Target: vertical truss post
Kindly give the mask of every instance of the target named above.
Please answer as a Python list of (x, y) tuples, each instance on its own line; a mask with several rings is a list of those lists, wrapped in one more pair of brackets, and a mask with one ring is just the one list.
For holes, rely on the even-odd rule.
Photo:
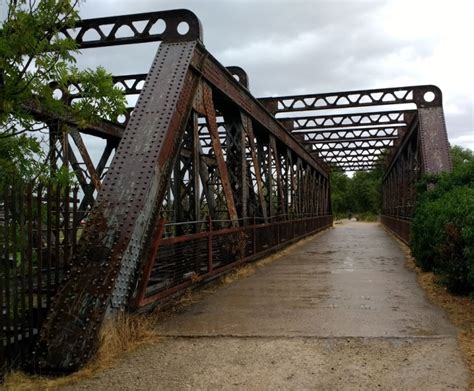
[(256, 178), (258, 195), (259, 200), (263, 218), (265, 222), (268, 222), (268, 219), (266, 203), (264, 192), (264, 187), (261, 172), (262, 174), (259, 158), (257, 152), (257, 147), (255, 143), (255, 138), (254, 134), (251, 120), (248, 116), (241, 112), (242, 123), (250, 145), (251, 157), (254, 169), (254, 173)]
[(200, 148), (199, 132), (198, 121), (198, 115), (193, 109), (190, 120), (192, 128), (192, 163), (193, 199), (192, 197), (193, 202), (192, 209), (194, 212), (193, 219), (198, 222), (201, 218), (201, 213), (200, 209), (201, 205), (200, 201), (201, 197), (200, 184), (201, 159)]
[(209, 85), (201, 81), (203, 89), (203, 101), (206, 114), (208, 128), (212, 143), (219, 172), (221, 179), (228, 212), (233, 226), (238, 226), (238, 217), (228, 171), (219, 137), (216, 118), (216, 114), (212, 98), (212, 91)]
[(285, 203), (283, 194), (282, 175), (282, 170), (280, 156), (277, 147), (276, 141), (274, 136), (270, 135), (270, 146), (273, 153), (276, 171), (276, 177), (278, 197), (279, 203), (278, 201), (279, 207), (279, 214), (285, 214)]
[(421, 96), (416, 99), (420, 102), (418, 110), (418, 116), (423, 172), (433, 174), (452, 170), (452, 164), (449, 152), (449, 146), (442, 103), (442, 94), (440, 89), (433, 86), (430, 91), (434, 95), (432, 100), (429, 99), (427, 93), (418, 92)]
[(266, 152), (267, 160), (266, 168), (267, 178), (267, 192), (268, 196), (269, 214), (270, 218), (274, 217), (275, 215), (274, 195), (273, 192), (273, 153), (271, 145), (271, 137), (269, 134), (269, 140), (267, 146), (267, 154)]

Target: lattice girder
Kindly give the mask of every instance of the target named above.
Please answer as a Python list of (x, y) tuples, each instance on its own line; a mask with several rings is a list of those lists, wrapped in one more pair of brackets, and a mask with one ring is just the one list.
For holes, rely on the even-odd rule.
[[(273, 161), (273, 148), (279, 149), (293, 160), (291, 179), (296, 181), (288, 192), (293, 212), (314, 215), (319, 212), (308, 204), (304, 209), (302, 191), (309, 191), (304, 174), (311, 172), (318, 177), (321, 191), (328, 188), (328, 173), (323, 163), (313, 156), (270, 115), (231, 74), (210, 55), (198, 41), (184, 42), (163, 42), (160, 46), (136, 106), (121, 140), (106, 177), (101, 184), (99, 194), (80, 241), (72, 269), (57, 297), (42, 331), (37, 351), (38, 365), (42, 370), (59, 371), (71, 371), (83, 365), (98, 346), (98, 333), (107, 309), (126, 307), (133, 295), (144, 266), (144, 260), (149, 259), (152, 244), (161, 233), (158, 223), (162, 212), (175, 219), (202, 218), (202, 197), (207, 198), (208, 205), (215, 201), (215, 213), (225, 213), (233, 226), (242, 224), (245, 176), (239, 179), (243, 182), (231, 184), (240, 176), (230, 177), (229, 172), (235, 166), (228, 160), (238, 153), (241, 166), (249, 164), (256, 178), (256, 186), (251, 186), (260, 204), (261, 219), (275, 218), (278, 209), (272, 204), (274, 195), (279, 196), (270, 173), (278, 168)], [(228, 144), (224, 146), (218, 133), (217, 115), (224, 101), (240, 114), (236, 117), (242, 132), (234, 143), (246, 141), (245, 148), (234, 149), (229, 137)], [(195, 113), (204, 118), (211, 145), (202, 146), (197, 117)], [(321, 214), (330, 211), (326, 189), (318, 206)], [(207, 189), (199, 194), (197, 177)], [(176, 213), (182, 202), (187, 204), (182, 212)], [(253, 152), (257, 149), (261, 151), (261, 156)], [(214, 193), (213, 202), (208, 195)], [(250, 156), (242, 152), (250, 150)], [(170, 213), (172, 204), (175, 213)]]

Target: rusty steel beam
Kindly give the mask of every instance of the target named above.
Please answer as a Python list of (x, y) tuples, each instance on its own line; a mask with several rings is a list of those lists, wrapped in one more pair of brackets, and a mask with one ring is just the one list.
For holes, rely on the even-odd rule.
[(70, 129), (69, 133), (74, 141), (84, 162), (87, 167), (88, 171), (89, 172), (94, 186), (96, 190), (100, 190), (101, 186), (101, 181), (98, 173), (95, 168), (80, 134), (76, 129)]
[(93, 48), (161, 41), (165, 40), (178, 42), (185, 41), (202, 40), (202, 27), (198, 18), (189, 10), (181, 9), (175, 10), (143, 13), (81, 20), (72, 27), (68, 27), (61, 30), (65, 37), (70, 38), (76, 41), (80, 49)]
[[(119, 140), (122, 136), (125, 128), (122, 126), (106, 120), (98, 120), (98, 121), (90, 123), (84, 128), (80, 129), (81, 133), (87, 134), (106, 139), (112, 139)], [(59, 114), (49, 112), (42, 107), (38, 102), (31, 101), (24, 103), (24, 105), (34, 117), (38, 120), (46, 123), (52, 120), (57, 120), (74, 127), (78, 126), (74, 118), (66, 113), (62, 115), (57, 115)]]
[(347, 151), (381, 151), (391, 149), (394, 145), (393, 140), (376, 140), (374, 141), (361, 141), (357, 142), (351, 141), (346, 141), (340, 144), (338, 143), (329, 143), (322, 145), (317, 148), (318, 153), (330, 152)]
[[(438, 87), (431, 85), (422, 85), (420, 86), (412, 86), (392, 88), (386, 88), (366, 90), (360, 90), (300, 95), (294, 95), (274, 97), (265, 97), (259, 99), (269, 111), (275, 115), (281, 113), (324, 110), (333, 109), (345, 109), (357, 107), (383, 106), (399, 104), (414, 104), (419, 108), (437, 107), (440, 104), (441, 92)], [(434, 93), (434, 99), (425, 98), (427, 93)]]
[(322, 115), (306, 116), (276, 117), (282, 122), (287, 122), (292, 131), (328, 128), (342, 129), (347, 128), (353, 128), (357, 126), (403, 126), (409, 124), (416, 114), (416, 110), (403, 110), (401, 111), (383, 111), (356, 113), (345, 113)]
[[(139, 95), (143, 88), (144, 83), (148, 73), (142, 73), (138, 74), (116, 75), (111, 76), (115, 86), (120, 88), (124, 95)], [(237, 66), (227, 66), (226, 69), (244, 86), (248, 89), (248, 76), (242, 68)], [(81, 84), (76, 82), (70, 82), (68, 87), (69, 91), (67, 92), (69, 100), (71, 101), (82, 97), (82, 91)]]
[[(353, 143), (360, 142), (385, 141), (388, 140), (397, 140), (400, 138), (396, 135), (389, 135), (385, 136), (376, 137), (378, 136), (366, 137), (358, 137), (344, 138), (342, 137), (329, 139), (313, 140), (304, 140), (305, 143), (310, 144), (323, 144), (334, 143), (355, 142)], [(363, 149), (365, 148), (360, 148)]]
[(228, 171), (218, 134), (216, 118), (216, 113), (213, 102), (212, 89), (206, 84), (202, 84), (202, 103), (207, 120), (208, 127), (211, 137), (216, 160), (222, 182), (228, 212), (234, 226), (238, 226), (238, 217), (235, 205), (234, 196), (232, 192)]
[[(189, 71), (189, 65), (193, 59), (196, 41), (161, 45), (148, 76), (148, 80), (137, 104), (137, 115), (131, 118), (103, 185), (94, 209), (79, 243), (75, 266), (71, 272), (71, 277), (64, 282), (63, 294), (58, 296), (42, 331), (38, 349), (38, 367), (53, 371), (67, 371), (79, 368), (98, 346), (98, 332), (107, 308), (111, 305), (122, 306), (129, 298), (129, 290), (142, 254), (147, 252), (146, 242), (151, 240), (147, 235), (149, 226), (154, 225), (157, 217), (156, 209), (164, 195), (165, 189), (162, 182), (171, 170), (176, 143), (187, 120), (188, 112), (198, 80), (195, 74)], [(161, 93), (155, 95), (153, 82), (162, 81), (163, 75), (170, 75)], [(166, 104), (169, 99), (177, 101), (172, 105)], [(139, 128), (142, 137), (136, 137)]]

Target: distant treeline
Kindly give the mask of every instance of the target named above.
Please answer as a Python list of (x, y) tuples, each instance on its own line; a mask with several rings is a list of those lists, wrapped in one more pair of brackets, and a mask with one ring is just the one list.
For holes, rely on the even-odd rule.
[(347, 176), (343, 171), (333, 171), (331, 174), (331, 192), (333, 213), (336, 218), (346, 218), (350, 216), (363, 220), (375, 220), (380, 212), (382, 204), (381, 186), (382, 180), (382, 170), (379, 169), (371, 171), (361, 171), (357, 172), (351, 177)]

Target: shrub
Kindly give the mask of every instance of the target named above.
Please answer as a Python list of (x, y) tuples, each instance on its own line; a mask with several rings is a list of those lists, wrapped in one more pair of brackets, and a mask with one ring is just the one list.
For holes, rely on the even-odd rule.
[(371, 212), (365, 212), (357, 215), (356, 214), (356, 218), (358, 221), (367, 222), (375, 222), (379, 221), (379, 215)]
[[(451, 292), (464, 293), (474, 292), (474, 159), (457, 165), (453, 172), (430, 178), (426, 178), (425, 182), (421, 184), (419, 193), (417, 206), (412, 226), (411, 245), (416, 262), (422, 269), (434, 272), (440, 276), (440, 281), (446, 285)], [(436, 184), (434, 189), (426, 191), (428, 181)]]

